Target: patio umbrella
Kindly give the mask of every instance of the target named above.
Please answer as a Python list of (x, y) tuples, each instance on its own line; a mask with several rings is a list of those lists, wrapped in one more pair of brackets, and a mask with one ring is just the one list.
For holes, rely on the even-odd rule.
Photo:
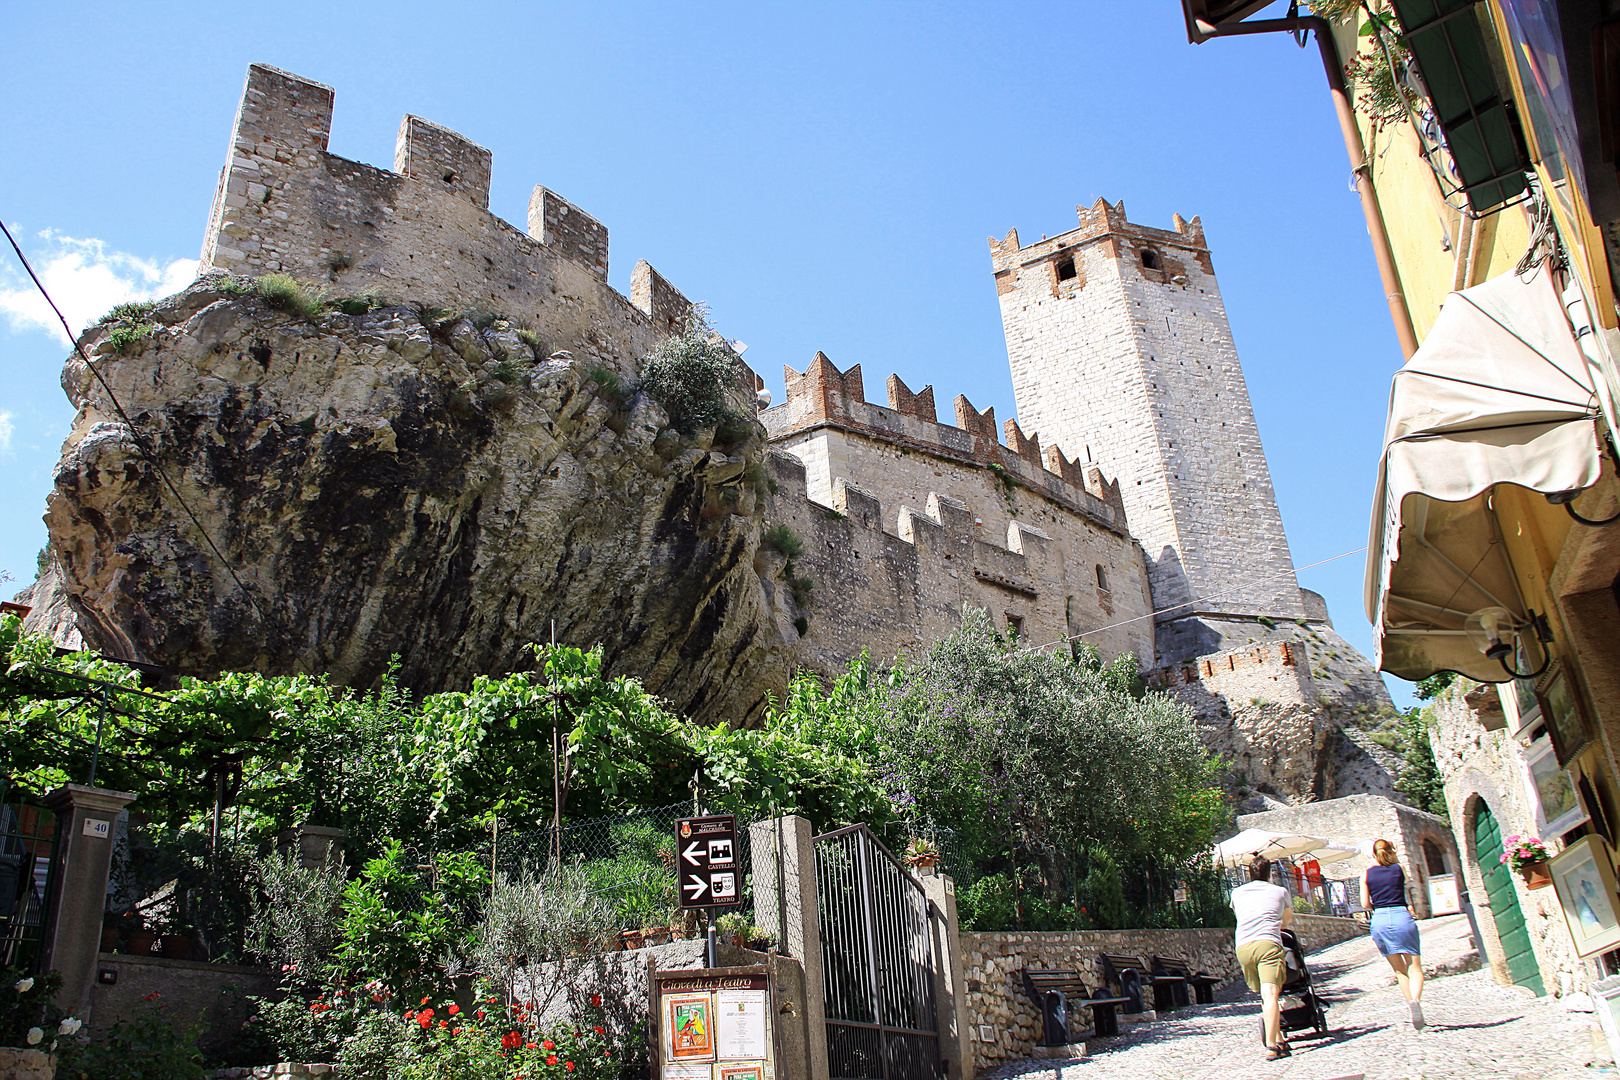
[(1329, 844), (1321, 848), (1313, 850), (1305, 855), (1305, 858), (1314, 860), (1320, 865), (1326, 865), (1355, 857), (1361, 853), (1358, 848), (1336, 844)]
[(1273, 860), (1296, 855), (1327, 846), (1327, 838), (1302, 834), (1282, 833), (1250, 828), (1216, 845), (1213, 851), (1214, 858), (1220, 864), (1231, 867), (1239, 867), (1256, 853)]

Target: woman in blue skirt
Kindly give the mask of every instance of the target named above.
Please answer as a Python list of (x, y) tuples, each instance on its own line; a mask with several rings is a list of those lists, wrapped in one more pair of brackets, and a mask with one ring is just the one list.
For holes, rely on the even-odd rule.
[(1397, 982), (1408, 1004), (1413, 1029), (1420, 1030), (1425, 1026), (1421, 1005), (1423, 975), (1418, 928), (1408, 898), (1408, 888), (1403, 868), (1399, 865), (1394, 845), (1389, 840), (1379, 839), (1373, 844), (1373, 856), (1377, 864), (1364, 871), (1361, 886), (1362, 906), (1371, 910), (1371, 937), (1394, 971)]

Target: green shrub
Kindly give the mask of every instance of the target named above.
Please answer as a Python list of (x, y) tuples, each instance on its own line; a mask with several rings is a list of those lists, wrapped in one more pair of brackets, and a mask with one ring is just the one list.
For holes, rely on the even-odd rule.
[(803, 556), (805, 549), (803, 540), (786, 524), (778, 524), (763, 532), (761, 538), (762, 545), (775, 550), (792, 560)]
[(674, 425), (684, 434), (690, 435), (702, 428), (718, 428), (735, 418), (726, 401), (727, 390), (738, 374), (737, 358), (730, 348), (709, 326), (702, 310), (695, 306), (678, 332), (665, 340), (651, 356), (644, 358), (640, 385), (665, 409)]
[(528, 328), (520, 328), (517, 332), (517, 338), (530, 347), (538, 358), (545, 348), (545, 344), (538, 334)]
[(135, 323), (142, 322), (156, 307), (155, 301), (136, 301), (117, 304), (94, 324), (99, 326), (122, 322)]
[(491, 374), (494, 379), (509, 386), (516, 386), (524, 382), (527, 376), (527, 372), (524, 366), (518, 361), (508, 358), (503, 358), (496, 363), (491, 370)]
[(147, 323), (135, 325), (118, 325), (111, 330), (108, 337), (109, 342), (120, 355), (136, 351), (137, 347), (148, 341), (157, 328), (154, 324)]
[(331, 302), (331, 306), (344, 315), (357, 316), (365, 315), (371, 311), (390, 306), (387, 300), (380, 295), (369, 293), (364, 293), (341, 298)]
[(158, 994), (153, 994), (131, 1017), (120, 1019), (108, 1030), (82, 1045), (64, 1039), (58, 1050), (59, 1061), (56, 1075), (59, 1080), (202, 1080), (206, 1075), (203, 1065), (204, 1059), (198, 1045), (202, 1025), (198, 1022), (177, 1022), (170, 1017)]
[(1127, 923), (1128, 917), (1119, 865), (1108, 851), (1098, 848), (1091, 852), (1091, 868), (1086, 879), (1086, 887), (1092, 899), (1090, 914), (1099, 929), (1116, 929), (1124, 927)]
[(59, 989), (62, 981), (59, 973), (53, 972), (39, 978), (29, 978), (21, 968), (0, 967), (0, 1046), (20, 1047), (29, 1045), (27, 1034), (31, 1028), (40, 1027), (43, 1034), (52, 1034), (45, 1029), (53, 1027), (60, 1018), (52, 1004), (52, 998)]
[(257, 278), (258, 293), (270, 307), (298, 315), (306, 319), (313, 319), (322, 309), (322, 297), (320, 291), (308, 289), (289, 275), (277, 273)]
[(224, 275), (215, 282), (213, 287), (218, 291), (232, 298), (239, 298), (256, 292), (258, 287), (254, 279), (232, 275)]
[(596, 384), (604, 395), (618, 401), (622, 401), (626, 394), (624, 385), (618, 373), (612, 368), (599, 364), (586, 367), (586, 377), (588, 381)]

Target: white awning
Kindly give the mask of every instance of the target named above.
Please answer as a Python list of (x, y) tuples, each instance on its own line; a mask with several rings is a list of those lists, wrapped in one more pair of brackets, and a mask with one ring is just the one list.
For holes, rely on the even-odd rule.
[(1230, 867), (1240, 867), (1256, 854), (1263, 855), (1269, 860), (1298, 855), (1325, 846), (1327, 842), (1326, 838), (1302, 834), (1283, 833), (1249, 828), (1215, 846), (1211, 851), (1216, 863)]
[(1395, 376), (1369, 541), (1365, 603), (1376, 634), (1378, 667), (1412, 681), (1449, 669), (1483, 681), (1502, 682), (1509, 677), (1500, 664), (1482, 654), (1463, 630), (1465, 617), (1483, 607), (1504, 607), (1523, 623), (1526, 615), (1490, 496), (1497, 484), (1514, 484), (1542, 494), (1583, 489), (1599, 480), (1598, 401), (1589, 364), (1574, 336), (1548, 272), (1542, 268), (1527, 283), (1511, 272), (1450, 296), (1420, 349)]

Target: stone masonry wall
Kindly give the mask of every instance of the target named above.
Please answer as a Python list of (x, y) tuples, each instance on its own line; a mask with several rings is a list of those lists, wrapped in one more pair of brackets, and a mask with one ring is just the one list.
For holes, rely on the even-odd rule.
[(278, 271), (337, 295), (380, 293), (393, 301), (462, 306), (510, 316), (542, 337), (548, 350), (567, 349), (578, 359), (622, 369), (626, 359), (646, 355), (671, 326), (671, 311), (689, 306), (645, 261), (636, 267), (630, 301), (607, 285), (608, 234), (606, 228), (550, 190), (536, 186), (529, 206), (527, 235), (488, 212), (491, 153), (445, 127), (410, 116), (399, 127), (394, 172), (338, 157), (327, 151), (334, 96), (331, 88), (269, 66), (251, 65), (203, 247), (202, 268), (256, 276)]
[[(1005, 1061), (1028, 1057), (1041, 1038), (1041, 1018), (1023, 988), (1020, 973), (1025, 968), (1077, 970), (1090, 989), (1103, 983), (1097, 955), (1103, 951), (1150, 957), (1157, 955), (1184, 957), (1198, 969), (1228, 981), (1241, 978), (1233, 950), (1233, 931), (1226, 929), (1147, 929), (1108, 931), (961, 933), (967, 994), (967, 1014), (977, 1070), (982, 1073)], [(1307, 952), (1351, 938), (1362, 932), (1352, 919), (1296, 916), (1295, 927)]]
[(1156, 609), (1192, 603), (1172, 618), (1204, 613), (1300, 618), (1305, 616), (1260, 440), (1201, 225), (1176, 218), (1173, 232), (1128, 223), (1123, 205), (1102, 201), (1079, 210), (1080, 228), (1025, 247), (1015, 231), (990, 242), (1020, 420), (1079, 460), (1095, 463), (1118, 479), (1133, 531), (1145, 547)]
[[(1479, 807), (1487, 807), (1495, 818), (1503, 838), (1515, 834), (1540, 835), (1517, 742), (1504, 726), (1488, 731), (1485, 721), (1500, 725), (1503, 713), (1495, 689), (1460, 677), (1433, 702), (1430, 739), (1441, 776), (1455, 840), (1486, 948), (1486, 962), (1499, 982), (1509, 982), (1505, 958), (1485, 888), (1472, 824)], [(1528, 890), (1518, 875), (1512, 875), (1515, 892), (1547, 992), (1558, 994), (1585, 989), (1590, 974), (1574, 950), (1554, 888)], [(1543, 837), (1555, 853), (1561, 847), (1556, 838)]]
[[(991, 411), (981, 414), (959, 397), (960, 428), (935, 422), (931, 387), (915, 395), (891, 376), (889, 409), (862, 401), (859, 366), (842, 374), (820, 355), (802, 377), (789, 372), (787, 401), (763, 414), (775, 448), (797, 459), (799, 471), (776, 464), (778, 482), (796, 495), (772, 501), (772, 520), (787, 524), (807, 542), (804, 564), (816, 582), (804, 646), (816, 666), (836, 665), (865, 648), (881, 660), (950, 632), (959, 622), (963, 603), (989, 610), (997, 625), (1019, 619), (1023, 639), (1039, 646), (1087, 631), (1112, 628), (1085, 638), (1107, 657), (1130, 651), (1145, 668), (1153, 663), (1153, 640), (1142, 554), (1126, 529), (1116, 489), (1094, 471), (1089, 480), (1052, 449), (1048, 456), (1064, 473), (1047, 470), (1037, 445), (1008, 424), (1009, 448), (997, 440)], [(831, 620), (812, 613), (835, 598), (839, 614)]]

